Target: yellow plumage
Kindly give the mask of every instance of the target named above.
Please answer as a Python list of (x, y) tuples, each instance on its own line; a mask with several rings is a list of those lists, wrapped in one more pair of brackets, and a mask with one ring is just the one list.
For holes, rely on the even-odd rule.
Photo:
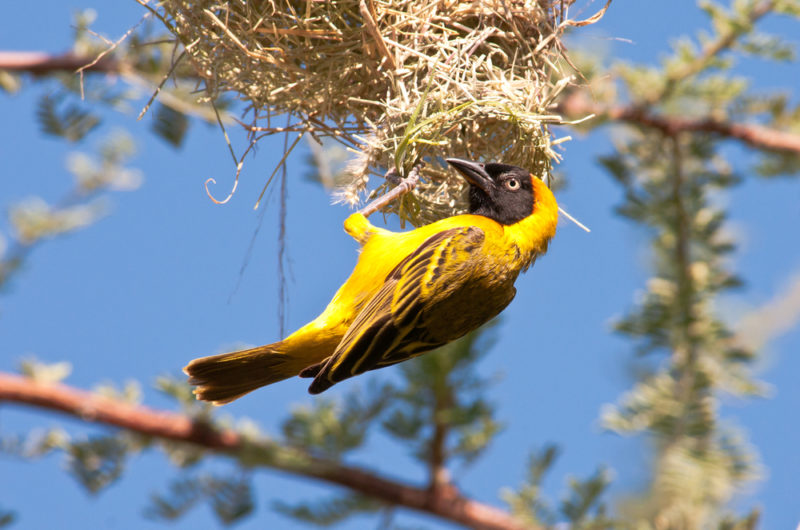
[(514, 282), (519, 273), (529, 267), (538, 255), (544, 253), (555, 232), (557, 221), (557, 204), (550, 190), (538, 179), (529, 177), (533, 208), (527, 216), (510, 224), (503, 224), (487, 216), (467, 214), (450, 217), (407, 232), (398, 233), (375, 227), (360, 213), (352, 214), (344, 223), (345, 231), (361, 244), (362, 250), (353, 272), (320, 315), (282, 341), (249, 350), (196, 359), (186, 367), (199, 399), (225, 403), (257, 388), (292, 376), (315, 377), (308, 391), (318, 393), (347, 377), (400, 362), (456, 339), (496, 316), (515, 296)]

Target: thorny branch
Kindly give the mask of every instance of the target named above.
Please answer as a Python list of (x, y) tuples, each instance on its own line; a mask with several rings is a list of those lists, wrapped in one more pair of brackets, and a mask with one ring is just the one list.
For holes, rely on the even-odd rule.
[(29, 378), (0, 372), (0, 402), (20, 403), (62, 412), (85, 421), (123, 428), (144, 435), (161, 439), (188, 443), (236, 458), (246, 453), (250, 463), (295, 475), (335, 484), (374, 498), (391, 505), (398, 505), (429, 514), (472, 528), (484, 530), (536, 530), (536, 527), (524, 525), (502, 510), (465, 497), (455, 487), (432, 491), (382, 476), (370, 470), (315, 457), (286, 448), (274, 442), (249, 440), (231, 429), (219, 429), (182, 414), (135, 405), (91, 393), (61, 384), (40, 384)]
[(560, 103), (557, 110), (566, 117), (583, 117), (590, 114), (596, 115), (599, 119), (615, 122), (622, 122), (649, 127), (659, 130), (668, 136), (673, 136), (681, 132), (705, 132), (741, 141), (751, 147), (777, 152), (800, 154), (800, 135), (756, 124), (746, 124), (717, 120), (710, 118), (693, 119), (659, 115), (634, 105), (606, 107), (590, 102), (584, 92), (574, 92)]

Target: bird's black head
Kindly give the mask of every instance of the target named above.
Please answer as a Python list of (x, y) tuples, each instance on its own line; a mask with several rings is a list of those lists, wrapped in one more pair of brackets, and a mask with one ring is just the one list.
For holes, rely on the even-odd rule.
[(469, 213), (484, 216), (492, 219), (503, 225), (513, 225), (532, 214), (535, 200), (531, 173), (521, 167), (498, 163), (490, 163), (486, 164), (451, 158), (446, 161), (460, 172), (470, 184), (469, 195)]

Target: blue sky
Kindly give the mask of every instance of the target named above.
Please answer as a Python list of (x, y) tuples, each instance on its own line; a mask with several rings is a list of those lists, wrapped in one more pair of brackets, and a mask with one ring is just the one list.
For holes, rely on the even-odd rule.
[[(114, 194), (112, 214), (85, 230), (40, 246), (0, 299), (0, 370), (14, 370), (20, 358), (32, 354), (45, 361), (69, 360), (74, 366), (68, 382), (84, 389), (106, 381), (118, 384), (137, 378), (143, 385), (148, 406), (172, 406), (151, 387), (157, 375), (178, 375), (186, 360), (246, 343), (261, 344), (278, 339), (276, 263), (277, 203), (270, 199), (249, 266), (240, 280), (239, 271), (259, 218), (252, 205), (280, 155), (282, 138), (267, 143), (247, 162), (238, 192), (226, 206), (215, 205), (204, 195), (203, 180), (215, 176), (219, 190), (226, 190), (234, 173), (225, 142), (215, 128), (195, 123), (183, 148), (175, 152), (147, 132), (149, 118), (137, 123), (133, 115), (113, 116), (87, 140), (94, 146), (117, 126), (134, 133), (140, 152), (130, 164), (142, 170), (146, 180), (138, 192)], [(631, 344), (610, 333), (610, 323), (630, 308), (647, 275), (646, 235), (612, 214), (622, 195), (594, 161), (612, 148), (607, 129), (569, 141), (561, 169), (571, 184), (557, 196), (562, 205), (594, 230), (588, 235), (564, 221), (546, 257), (517, 282), (518, 297), (506, 312), (493, 350), (481, 361), (481, 369), (503, 377), (489, 392), (507, 426), (478, 464), (455, 474), (467, 494), (497, 504), (499, 489), (521, 483), (528, 450), (555, 442), (563, 453), (545, 485), (551, 498), (563, 493), (567, 475), (586, 477), (603, 463), (616, 470), (613, 492), (635, 491), (648, 476), (647, 443), (602, 432), (597, 419), (602, 405), (615, 402), (630, 385)], [(29, 463), (0, 455), (0, 508), (18, 512), (17, 528), (77, 527), (130, 529), (162, 527), (140, 516), (151, 492), (164, 490), (177, 473), (157, 451), (131, 458), (124, 478), (97, 497), (88, 496), (64, 471), (61, 454)], [(797, 327), (768, 345), (759, 373), (773, 388), (771, 399), (724, 402), (723, 416), (745, 429), (760, 452), (767, 475), (735, 503), (740, 507), (762, 506), (764, 528), (794, 528), (800, 519), (795, 493), (800, 467), (800, 430), (795, 421), (800, 394), (795, 375), (800, 373), (800, 331)], [(800, 270), (800, 249), (795, 228), (800, 224), (800, 182), (780, 179), (765, 181), (752, 176), (728, 196), (734, 230), (743, 238), (732, 265), (746, 280), (747, 286), (722, 300), (719, 311), (733, 319), (779, 294)], [(320, 187), (304, 180), (304, 151), (290, 159), (288, 231), (290, 270), (288, 326), (292, 330), (318, 314), (355, 263), (356, 244), (340, 229), (348, 209), (330, 204), (330, 196)], [(0, 207), (34, 194), (54, 201), (70, 188), (70, 177), (63, 164), (72, 146), (41, 135), (33, 115), (40, 88), (0, 97)], [(615, 56), (654, 64), (678, 34), (706, 24), (692, 2), (664, 3), (616, 0), (600, 24), (584, 31), (581, 41)], [(70, 14), (92, 6), (100, 14), (94, 28), (114, 40), (142, 15), (136, 2), (46, 1), (16, 4), (0, 22), (0, 49), (62, 51), (70, 45)], [(328, 487), (270, 472), (256, 472), (258, 513), (237, 528), (304, 528), (268, 510), (273, 499), (292, 501), (331, 493)], [(225, 408), (233, 416), (250, 416), (272, 432), (291, 407), (311, 403), (304, 381), (293, 380), (262, 390)], [(352, 461), (413, 481), (425, 478), (400, 447), (378, 437)], [(74, 432), (99, 432), (72, 420), (19, 406), (0, 408), (1, 433), (22, 433), (37, 427), (64, 425)], [(746, 62), (742, 66), (761, 89), (797, 89), (798, 67)], [(173, 528), (204, 528), (218, 525), (205, 507), (181, 519)], [(438, 527), (431, 519), (403, 512), (398, 522)], [(797, 36), (797, 26), (775, 18), (766, 27)], [(234, 144), (243, 149), (243, 135), (233, 132)], [(343, 383), (328, 393), (334, 397), (349, 387)], [(364, 519), (341, 526), (362, 529)], [(372, 373), (364, 377), (392, 377), (391, 373)], [(746, 157), (733, 148), (735, 161)], [(228, 469), (224, 460), (211, 467)]]

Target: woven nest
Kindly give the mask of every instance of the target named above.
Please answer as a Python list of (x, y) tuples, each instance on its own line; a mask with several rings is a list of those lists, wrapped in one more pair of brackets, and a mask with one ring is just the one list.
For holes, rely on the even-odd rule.
[(555, 97), (568, 81), (560, 71), (563, 55), (559, 37), (565, 27), (576, 24), (566, 19), (565, 10), (572, 0), (538, 0), (463, 2), (450, 1), (364, 0), (326, 1), (162, 0), (157, 13), (181, 42), (212, 98), (226, 92), (236, 93), (253, 113), (253, 130), (284, 133), (288, 128), (272, 128), (272, 117), (288, 114), (293, 121), (287, 130), (338, 140), (354, 152), (340, 196), (354, 204), (372, 187), (372, 195), (383, 193), (392, 184), (381, 179), (370, 182), (373, 175), (383, 176), (390, 167), (405, 176), (414, 165), (424, 161), (421, 185), (411, 194), (388, 208), (416, 225), (463, 209), (464, 181), (447, 170), (444, 158), (453, 156), (478, 160), (496, 160), (525, 167), (541, 179), (547, 177), (555, 154), (548, 126), (561, 120), (547, 112)]

